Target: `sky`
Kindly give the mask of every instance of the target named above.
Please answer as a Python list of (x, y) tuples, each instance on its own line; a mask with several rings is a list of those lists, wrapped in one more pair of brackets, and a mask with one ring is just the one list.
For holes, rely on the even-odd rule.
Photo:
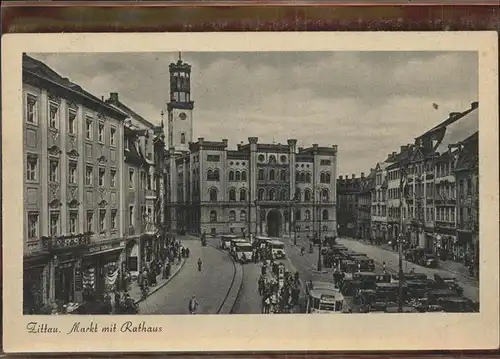
[[(194, 105), (194, 142), (199, 136), (209, 140), (229, 139), (229, 147), (235, 148), (242, 141), (247, 142), (248, 136), (258, 136), (261, 143), (285, 143), (288, 138), (298, 138), (298, 146), (308, 147), (314, 143), (324, 146), (338, 145), (338, 175), (346, 175), (366, 173), (391, 152), (398, 151), (401, 145), (413, 143), (414, 138), (446, 119), (450, 112), (460, 112), (470, 108), (471, 102), (478, 100), (478, 57), (474, 52), (200, 52), (183, 52), (182, 60), (192, 65), (191, 94)], [(97, 97), (109, 98), (109, 92), (118, 92), (121, 101), (152, 123), (159, 124), (161, 112), (169, 98), (169, 64), (178, 60), (179, 53), (84, 53), (30, 54)]]

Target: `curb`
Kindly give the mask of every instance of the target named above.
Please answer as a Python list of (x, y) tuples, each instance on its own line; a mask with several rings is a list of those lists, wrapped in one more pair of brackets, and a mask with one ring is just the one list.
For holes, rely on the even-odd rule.
[(157, 291), (162, 288), (170, 282), (180, 271), (183, 267), (186, 262), (186, 258), (183, 258), (183, 259), (180, 264), (177, 268), (165, 282), (159, 286), (154, 287), (154, 289), (148, 293), (149, 294), (145, 297), (135, 301), (135, 304), (140, 304), (140, 303), (148, 298)]

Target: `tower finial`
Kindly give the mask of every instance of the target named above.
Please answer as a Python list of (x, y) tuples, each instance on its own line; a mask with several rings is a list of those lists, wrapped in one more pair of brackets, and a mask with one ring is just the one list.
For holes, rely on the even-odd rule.
[(161, 113), (161, 127), (163, 130), (164, 126), (164, 122), (163, 120), (164, 116), (164, 112), (162, 108)]
[(178, 52), (179, 58), (179, 62), (182, 62), (181, 51)]

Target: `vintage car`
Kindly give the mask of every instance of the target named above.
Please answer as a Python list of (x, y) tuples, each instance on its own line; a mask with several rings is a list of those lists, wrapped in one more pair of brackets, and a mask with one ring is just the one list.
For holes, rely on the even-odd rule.
[[(428, 279), (426, 274), (422, 273), (418, 273), (412, 272), (414, 273), (408, 272), (402, 274), (405, 282), (407, 281), (416, 280), (426, 280)], [(391, 277), (391, 282), (394, 283), (398, 283), (399, 281), (399, 274), (393, 274)]]
[(306, 305), (306, 313), (317, 313), (315, 314), (326, 313), (335, 314), (344, 312), (347, 309), (344, 297), (341, 292), (330, 283), (328, 282), (312, 282), (311, 287), (308, 291)]
[(435, 290), (430, 290), (426, 295), (425, 297), (429, 305), (440, 305), (439, 300), (443, 298), (447, 298), (456, 297), (460, 296), (456, 290), (444, 289), (433, 289)]
[(465, 298), (461, 297), (445, 297), (437, 299), (437, 304), (441, 306), (445, 312), (458, 313), (470, 313), (476, 311), (474, 308), (473, 303), (469, 300)]
[(463, 294), (463, 289), (458, 283), (455, 277), (451, 276), (448, 276), (440, 274), (435, 274), (434, 277), (435, 282), (437, 287), (443, 289), (449, 289), (457, 291), (458, 294), (461, 295)]
[(428, 292), (434, 288), (433, 284), (427, 280), (415, 279), (413, 280), (407, 280), (405, 281), (406, 293), (409, 299), (416, 298), (425, 298)]
[(358, 268), (358, 270), (366, 272), (371, 272), (375, 271), (375, 265), (373, 259), (371, 259), (364, 255), (358, 255), (354, 256), (351, 256), (350, 259), (351, 260), (355, 262)]
[(405, 259), (409, 261), (426, 267), (435, 268), (438, 266), (438, 261), (437, 257), (434, 252), (429, 249), (425, 248), (414, 248), (416, 249), (411, 249), (405, 252)]

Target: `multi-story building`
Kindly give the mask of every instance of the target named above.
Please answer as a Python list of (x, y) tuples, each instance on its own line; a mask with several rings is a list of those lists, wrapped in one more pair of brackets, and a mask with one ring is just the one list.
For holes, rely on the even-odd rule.
[(40, 312), (43, 305), (53, 301), (63, 304), (82, 301), (86, 297), (94, 297), (103, 292), (111, 284), (108, 278), (115, 278), (124, 246), (124, 223), (123, 213), (125, 194), (120, 182), (124, 172), (123, 143), (125, 113), (105, 103), (58, 74), (41, 62), (27, 55), (23, 55), (23, 115), (25, 171), (24, 198), (25, 217), (24, 244), (24, 308), (27, 313)]
[(374, 169), (375, 174), (375, 183), (372, 189), (371, 218), (372, 239), (377, 243), (383, 243), (387, 242), (388, 235), (387, 234), (388, 229), (387, 212), (387, 194), (388, 186), (387, 167), (391, 165), (394, 161), (396, 155), (395, 151), (391, 154), (389, 154), (387, 159), (383, 162), (378, 162)]
[(347, 176), (339, 176), (337, 183), (337, 215), (338, 235), (342, 237), (349, 237), (354, 238), (356, 235), (356, 227), (358, 211), (358, 197), (361, 187), (362, 178), (357, 178), (353, 173), (350, 178)]
[(125, 123), (124, 157), (125, 161), (124, 171), (127, 175), (125, 182), (127, 188), (126, 203), (127, 209), (126, 224), (126, 269), (135, 275), (144, 263), (148, 263), (160, 253), (163, 237), (160, 232), (162, 216), (157, 214), (158, 211), (163, 211), (161, 202), (160, 191), (163, 186), (163, 156), (157, 157), (164, 151), (163, 128), (155, 125), (138, 114), (120, 101), (118, 93), (113, 92), (106, 101), (125, 113), (129, 116)]
[(409, 187), (409, 195), (406, 200), (408, 204), (408, 220), (407, 225), (410, 230), (412, 244), (420, 247), (435, 248), (440, 247), (449, 249), (456, 240), (456, 209), (455, 180), (453, 174), (453, 169), (457, 152), (449, 148), (478, 131), (478, 103), (474, 102), (467, 111), (451, 113), (447, 119), (441, 123), (417, 138), (413, 147), (412, 145), (413, 154), (409, 162), (407, 170), (407, 180)]
[(361, 174), (360, 183), (360, 187), (358, 195), (357, 215), (356, 217), (357, 221), (356, 228), (356, 237), (362, 239), (366, 240), (370, 240), (371, 236), (371, 203), (372, 205), (371, 197), (372, 189), (374, 185), (375, 173), (372, 168), (369, 174), (366, 178), (363, 172)]
[(457, 145), (458, 153), (454, 171), (457, 185), (456, 189), (457, 207), (456, 211), (457, 215), (457, 240), (454, 247), (451, 251), (456, 259), (462, 260), (468, 264), (473, 263), (474, 274), (477, 278), (479, 270), (479, 164), (478, 131)]
[(197, 233), (205, 231), (214, 235), (222, 233), (258, 233), (277, 237), (294, 232), (299, 236), (313, 236), (317, 234), (336, 234), (336, 166), (337, 146), (323, 147), (315, 144), (308, 148), (297, 148), (297, 139), (289, 139), (286, 144), (260, 144), (257, 137), (249, 137), (247, 144), (240, 143), (235, 150), (228, 149), (228, 140), (209, 141), (204, 138), (193, 141), (193, 117), (194, 103), (190, 95), (190, 85), (191, 67), (180, 59), (170, 65), (170, 100), (168, 104), (168, 145), (167, 166), (168, 176), (167, 211), (170, 215), (167, 221), (171, 231), (182, 233), (186, 232)]

